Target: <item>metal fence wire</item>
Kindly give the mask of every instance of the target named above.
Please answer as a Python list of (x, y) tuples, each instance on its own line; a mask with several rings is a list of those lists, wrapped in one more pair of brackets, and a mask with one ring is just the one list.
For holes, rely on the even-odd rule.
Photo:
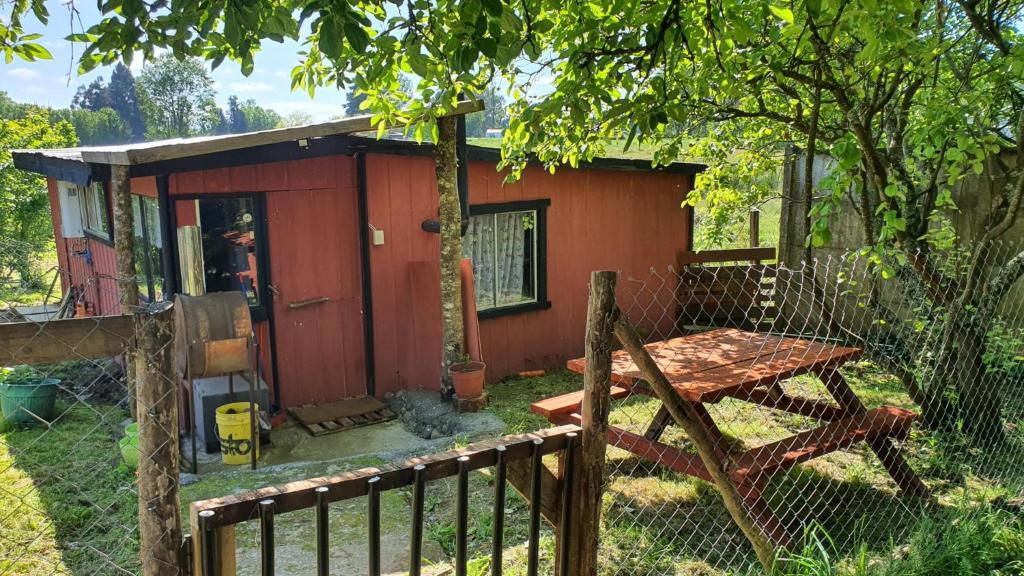
[[(860, 251), (824, 255), (794, 266), (729, 261), (651, 270), (645, 278), (619, 278), (618, 307), (639, 330), (660, 367), (683, 382), (713, 381), (726, 386), (753, 381), (753, 385), (703, 397), (710, 429), (727, 470), (756, 491), (746, 503), (754, 519), (768, 535), (776, 531), (791, 536), (790, 549), (799, 549), (813, 533), (838, 557), (898, 549), (929, 506), (1004, 506), (1019, 515), (1024, 485), (1024, 285), (1020, 282), (1021, 246), (996, 243), (978, 257), (968, 249), (897, 256)], [(607, 492), (602, 537), (602, 561), (608, 574), (761, 573), (749, 544), (724, 507), (713, 484), (679, 471), (696, 459), (693, 443), (663, 414), (657, 396), (634, 393), (612, 403)], [(705, 344), (679, 349), (672, 339), (703, 334)], [(636, 454), (637, 435), (645, 440), (646, 459)], [(735, 362), (727, 372), (700, 371), (728, 362)], [(879, 456), (903, 459), (909, 467), (883, 463)], [(905, 431), (902, 416), (913, 417)], [(926, 261), (929, 277), (919, 271)], [(915, 489), (916, 477), (926, 489)]]
[[(136, 336), (147, 331), (158, 318), (141, 307), (131, 310), (138, 318), (88, 316), (85, 302), (102, 302), (110, 310), (119, 311), (118, 278), (95, 272), (79, 285), (62, 287), (57, 264), (48, 270), (18, 269), (17, 262), (40, 257), (31, 246), (10, 242), (0, 245), (0, 324), (7, 325), (0, 346), (0, 396), (4, 415), (0, 423), (0, 575), (54, 574), (95, 575), (138, 574), (146, 558), (140, 556), (138, 477), (148, 477), (152, 482), (177, 487), (178, 472), (155, 475), (166, 468), (155, 466), (149, 457), (140, 459), (137, 436), (146, 432), (139, 427), (156, 425), (146, 415), (152, 406), (138, 405), (127, 375), (133, 356), (146, 365), (157, 361), (153, 356), (171, 352), (168, 341), (159, 348), (139, 352)], [(178, 433), (176, 422), (148, 436), (164, 438), (165, 446), (150, 448), (150, 456), (177, 454)], [(162, 544), (176, 555), (181, 545), (180, 530), (170, 530)], [(82, 266), (94, 265), (86, 254), (81, 256)], [(163, 388), (173, 394), (173, 381)]]
[[(926, 510), (937, 507), (1002, 506), (1020, 513), (1024, 486), (1024, 287), (1019, 284), (1022, 246), (996, 244), (983, 252), (952, 250), (898, 257), (864, 252), (834, 253), (797, 265), (732, 262), (652, 269), (645, 278), (619, 277), (617, 302), (662, 364), (693, 372), (733, 359), (731, 372), (716, 382), (735, 385), (768, 365), (773, 375), (700, 402), (730, 473), (748, 480), (746, 492), (760, 528), (799, 543), (811, 532), (824, 533), (839, 555), (901, 548)], [(152, 367), (165, 361), (170, 342), (139, 352), (138, 338), (162, 319), (141, 306), (129, 324), (91, 315), (84, 302), (118, 303), (118, 278), (96, 272), (80, 285), (49, 288), (52, 271), (33, 279), (6, 263), (0, 271), (0, 323), (18, 325), (18, 337), (0, 341), (0, 365), (15, 368), (5, 376), (4, 428), (0, 433), (0, 576), (28, 574), (139, 574), (146, 561), (167, 562), (181, 547), (180, 528), (169, 518), (152, 554), (140, 553), (139, 479), (176, 488), (180, 475), (168, 471), (166, 452), (178, 453), (178, 420), (153, 418), (165, 413), (177, 384), (166, 381), (165, 396), (138, 402), (126, 373), (130, 366)], [(751, 547), (727, 511), (715, 486), (693, 469), (694, 446), (681, 429), (664, 418), (658, 397), (632, 392), (613, 401), (609, 419), (616, 432), (609, 445), (599, 561), (601, 573), (611, 575), (761, 573)], [(927, 489), (929, 497), (906, 493), (893, 477), (909, 482), (878, 456), (897, 454)], [(135, 470), (125, 462), (134, 456), (132, 421), (164, 443), (150, 446)], [(708, 344), (681, 354), (665, 342), (704, 334)], [(839, 374), (868, 417), (846, 404), (832, 373)], [(90, 325), (86, 333), (58, 329), (68, 316)], [(760, 447), (767, 447), (740, 475), (736, 464)], [(12, 398), (28, 390), (54, 395), (16, 403)], [(96, 355), (113, 345), (128, 352), (114, 358)], [(159, 497), (143, 503), (142, 512), (159, 510)], [(1, 245), (0, 251), (29, 250), (17, 245)], [(649, 448), (638, 456), (639, 437)], [(740, 347), (752, 353), (728, 356)]]

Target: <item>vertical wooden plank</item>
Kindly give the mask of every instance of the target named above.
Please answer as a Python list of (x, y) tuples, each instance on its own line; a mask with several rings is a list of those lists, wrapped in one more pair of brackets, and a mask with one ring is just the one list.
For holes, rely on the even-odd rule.
[(597, 556), (600, 531), (600, 521), (610, 400), (611, 355), (613, 346), (613, 329), (615, 310), (615, 292), (617, 273), (609, 271), (595, 271), (591, 275), (585, 346), (584, 396), (581, 409), (582, 422), (581, 447), (578, 473), (574, 479), (577, 483), (573, 491), (577, 495), (573, 516), (578, 524), (574, 536), (578, 541), (570, 548), (577, 557), (569, 561), (569, 566), (578, 566), (578, 574), (582, 576), (597, 575)]
[(178, 477), (180, 463), (176, 390), (176, 376), (172, 359), (173, 351), (173, 322), (172, 307), (168, 302), (150, 306), (135, 317), (135, 327), (138, 345), (135, 355), (136, 397), (139, 433), (138, 438), (139, 462), (138, 468), (139, 550), (142, 574), (146, 576), (175, 576), (179, 573), (178, 548), (182, 539)]

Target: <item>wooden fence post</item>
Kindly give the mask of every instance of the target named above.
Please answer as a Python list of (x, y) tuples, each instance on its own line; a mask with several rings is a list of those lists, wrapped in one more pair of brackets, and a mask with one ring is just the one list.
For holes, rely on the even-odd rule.
[[(755, 248), (760, 247), (759, 228), (759, 224), (760, 210), (753, 208), (749, 214), (749, 225), (750, 247)], [(760, 260), (752, 260), (752, 264), (756, 265), (760, 264)]]
[(584, 395), (581, 409), (582, 423), (581, 441), (574, 478), (573, 542), (570, 548), (570, 574), (581, 576), (593, 576), (597, 574), (597, 564), (603, 489), (605, 478), (605, 462), (610, 404), (611, 355), (613, 347), (613, 325), (616, 312), (615, 295), (617, 273), (612, 271), (596, 271), (591, 274), (585, 345)]
[(140, 559), (143, 576), (176, 575), (180, 573), (179, 555), (182, 538), (179, 491), (179, 469), (180, 463), (176, 384), (173, 357), (174, 333), (172, 307), (171, 303), (159, 303), (142, 310), (135, 316), (136, 344), (134, 369), (138, 425), (138, 483)]

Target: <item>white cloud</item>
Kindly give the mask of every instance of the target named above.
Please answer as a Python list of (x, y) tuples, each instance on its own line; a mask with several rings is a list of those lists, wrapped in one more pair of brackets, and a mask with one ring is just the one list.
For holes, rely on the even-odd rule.
[(278, 78), (290, 78), (291, 74), (290, 70), (283, 68), (281, 68), (274, 71), (273, 75)]
[(21, 67), (11, 69), (6, 72), (6, 75), (22, 81), (36, 80), (42, 77), (37, 71), (22, 67)]
[(232, 91), (241, 93), (264, 92), (272, 92), (275, 88), (271, 85), (265, 82), (255, 81), (243, 81), (241, 82), (230, 82), (229, 86)]

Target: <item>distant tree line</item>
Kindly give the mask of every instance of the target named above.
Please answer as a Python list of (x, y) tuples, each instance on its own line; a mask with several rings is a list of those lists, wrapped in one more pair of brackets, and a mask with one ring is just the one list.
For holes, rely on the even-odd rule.
[[(178, 60), (168, 54), (148, 64), (136, 80), (129, 68), (120, 63), (115, 67), (108, 84), (102, 76), (78, 88), (67, 109), (47, 109), (51, 123), (64, 121), (72, 125), (80, 145), (106, 145), (169, 138), (238, 133), (270, 129), (284, 125), (281, 116), (251, 99), (243, 101), (233, 95), (229, 97), (226, 110), (217, 105), (213, 79), (201, 62), (195, 59)], [(39, 108), (29, 104), (17, 103), (4, 94), (0, 99), (0, 118), (20, 120)]]

